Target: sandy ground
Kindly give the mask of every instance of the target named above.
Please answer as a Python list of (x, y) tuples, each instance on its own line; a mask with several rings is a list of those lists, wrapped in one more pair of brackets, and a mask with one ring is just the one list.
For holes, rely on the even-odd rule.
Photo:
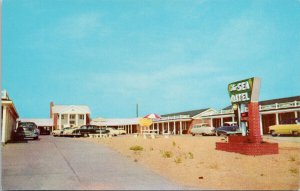
[[(300, 143), (285, 141), (266, 140), (269, 142), (279, 142), (279, 155), (250, 156), (215, 150), (215, 142), (224, 141), (224, 138), (212, 136), (198, 136), (192, 137), (191, 135), (177, 136), (171, 136), (167, 138), (160, 136), (154, 139), (149, 138), (145, 139), (141, 137), (136, 138), (132, 135), (125, 135), (111, 138), (80, 138), (81, 141), (90, 141), (99, 144), (104, 144), (136, 162), (146, 166), (161, 175), (181, 185), (197, 189), (247, 189), (268, 190), (272, 189), (281, 190), (298, 190), (300, 180), (299, 176), (300, 158)], [(129, 149), (136, 145), (143, 147), (143, 151), (135, 151)]]

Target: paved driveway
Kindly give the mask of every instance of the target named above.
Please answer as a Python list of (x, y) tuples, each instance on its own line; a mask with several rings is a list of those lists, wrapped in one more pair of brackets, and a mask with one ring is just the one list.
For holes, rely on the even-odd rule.
[(13, 143), (5, 145), (2, 149), (2, 188), (5, 190), (15, 190), (24, 189), (28, 190), (39, 189), (59, 189), (61, 190), (76, 189), (86, 190), (91, 189), (126, 189), (130, 190), (135, 189), (155, 189), (159, 190), (164, 189), (184, 189), (166, 179), (158, 175), (138, 164), (122, 156), (118, 153), (102, 145), (86, 142), (78, 141), (73, 138), (56, 137), (48, 136), (41, 136), (39, 141), (29, 141), (26, 143)]

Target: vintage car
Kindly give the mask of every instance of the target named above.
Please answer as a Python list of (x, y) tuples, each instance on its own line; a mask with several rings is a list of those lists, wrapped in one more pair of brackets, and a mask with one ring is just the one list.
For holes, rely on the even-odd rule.
[(213, 130), (214, 130), (214, 127), (209, 125), (208, 123), (199, 123), (201, 124), (196, 124), (192, 127), (191, 132), (191, 133), (194, 137), (196, 134), (200, 134), (204, 136), (205, 135), (213, 135), (215, 134)]
[(32, 122), (19, 122), (18, 125), (17, 129), (14, 132), (14, 138), (17, 140), (23, 140), (28, 138), (36, 140), (39, 138), (39, 131), (36, 124)]
[(296, 124), (288, 124), (274, 125), (269, 127), (269, 132), (272, 136), (287, 135), (299, 136), (300, 132), (300, 123)]
[(214, 129), (215, 134), (218, 136), (223, 135), (227, 136), (229, 135), (240, 134), (242, 133), (239, 128), (237, 124), (237, 122), (225, 122), (223, 126), (219, 127)]
[(63, 133), (68, 130), (72, 128), (70, 127), (66, 127), (62, 129), (53, 130), (52, 134), (54, 137), (57, 136), (63, 136)]
[(77, 128), (73, 128), (64, 132), (63, 136), (80, 137), (86, 137), (90, 135), (88, 134), (103, 134), (110, 133), (108, 132), (110, 131), (105, 128), (100, 128), (99, 126), (93, 125), (82, 125), (81, 127)]
[(109, 135), (117, 136), (118, 135), (122, 135), (126, 134), (126, 131), (123, 129), (119, 129), (111, 127), (108, 127), (105, 129), (109, 130)]

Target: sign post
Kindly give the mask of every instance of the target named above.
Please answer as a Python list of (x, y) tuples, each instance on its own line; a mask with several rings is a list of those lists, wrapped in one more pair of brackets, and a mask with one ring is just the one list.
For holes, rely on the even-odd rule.
[[(228, 86), (228, 91), (234, 112), (237, 116), (237, 121), (240, 129), (242, 133), (242, 136), (228, 136), (228, 142), (216, 142), (216, 150), (220, 150), (239, 153), (249, 155), (278, 154), (278, 143), (268, 143), (263, 141), (261, 136), (260, 125), (259, 106), (258, 101), (261, 81), (260, 78), (254, 77), (252, 78), (246, 79), (230, 83)], [(247, 126), (249, 127), (249, 131), (247, 131)]]

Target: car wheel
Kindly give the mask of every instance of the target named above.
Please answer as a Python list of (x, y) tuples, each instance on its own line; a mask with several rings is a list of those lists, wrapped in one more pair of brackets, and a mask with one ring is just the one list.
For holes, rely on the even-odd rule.
[(194, 132), (193, 134), (192, 132), (192, 136), (195, 136)]
[(220, 134), (216, 132), (216, 136), (220, 136)]
[(278, 136), (277, 135), (274, 131), (271, 131), (271, 135), (274, 137)]
[(293, 131), (292, 134), (294, 136), (299, 136), (299, 132), (297, 131)]
[(85, 133), (84, 132), (83, 137), (87, 137), (88, 135), (89, 134)]
[(204, 133), (202, 133), (202, 136), (206, 136), (206, 134)]

